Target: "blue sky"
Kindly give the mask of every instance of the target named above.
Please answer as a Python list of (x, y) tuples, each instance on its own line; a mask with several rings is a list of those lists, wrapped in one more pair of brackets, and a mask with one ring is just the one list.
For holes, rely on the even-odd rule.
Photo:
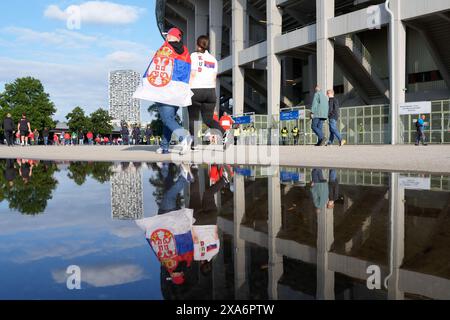
[[(142, 73), (147, 65), (153, 53), (159, 46), (162, 40), (157, 27), (154, 12), (155, 0), (121, 0), (99, 1), (51, 0), (16, 0), (14, 1), (0, 1), (0, 90), (3, 90), (5, 83), (13, 82), (16, 77), (32, 76), (41, 80), (58, 109), (55, 119), (64, 120), (66, 114), (76, 106), (81, 106), (89, 113), (100, 107), (108, 108), (108, 71), (118, 69), (132, 69)], [(147, 113), (143, 105), (142, 112), (145, 121)], [(68, 20), (77, 22), (68, 25)]]

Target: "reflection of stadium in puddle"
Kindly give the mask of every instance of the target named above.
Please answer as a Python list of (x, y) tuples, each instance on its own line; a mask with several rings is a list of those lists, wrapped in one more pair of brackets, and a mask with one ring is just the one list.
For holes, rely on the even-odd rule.
[[(79, 264), (98, 275), (112, 271), (105, 266), (127, 266), (140, 272), (138, 277), (122, 277), (120, 281), (104, 282), (93, 287), (97, 280), (88, 279), (81, 294), (88, 299), (95, 298), (97, 289), (113, 298), (184, 299), (370, 299), (450, 298), (450, 271), (448, 264), (450, 257), (450, 177), (399, 173), (282, 167), (235, 167), (225, 180), (223, 167), (199, 166), (194, 172), (196, 184), (189, 179), (178, 188), (173, 203), (181, 208), (193, 206), (195, 216), (206, 225), (217, 225), (221, 249), (207, 268), (194, 260), (190, 268), (186, 270), (186, 280), (182, 285), (171, 283), (169, 273), (162, 267), (133, 220), (156, 215), (162, 200), (167, 201), (166, 185), (160, 176), (162, 164), (123, 164), (98, 165), (79, 163), (55, 167), (51, 164), (38, 163), (32, 178), (50, 182), (44, 171), (58, 183), (46, 199), (47, 203), (32, 220), (18, 214), (2, 214), (2, 227), (0, 231), (0, 268), (7, 271), (0, 274), (0, 298), (59, 298), (59, 292), (47, 275), (59, 272), (65, 263)], [(9, 206), (12, 212), (21, 212), (15, 205), (17, 194), (4, 176), (5, 170), (19, 170), (0, 161), (1, 213)], [(39, 287), (51, 288), (45, 293), (33, 284), (33, 294), (21, 291), (28, 276), (24, 270), (39, 267), (44, 272), (38, 273)], [(367, 286), (367, 268), (372, 265), (380, 266), (382, 289), (370, 291)], [(184, 175), (179, 165), (170, 165), (170, 171), (173, 185)], [(30, 193), (39, 192), (33, 179), (23, 190)], [(152, 288), (144, 297), (141, 288)], [(383, 280), (389, 276), (387, 289), (383, 287)], [(63, 285), (63, 273), (55, 284)], [(120, 292), (113, 290), (113, 285), (121, 288)], [(144, 196), (148, 212), (144, 213)], [(220, 181), (220, 188), (211, 188)]]

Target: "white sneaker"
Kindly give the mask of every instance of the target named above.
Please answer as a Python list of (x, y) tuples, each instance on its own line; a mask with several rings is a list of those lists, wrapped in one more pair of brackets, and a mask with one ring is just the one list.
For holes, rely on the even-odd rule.
[(180, 152), (180, 155), (183, 155), (190, 151), (191, 151), (191, 147), (193, 140), (191, 136), (186, 136), (180, 144), (182, 148)]

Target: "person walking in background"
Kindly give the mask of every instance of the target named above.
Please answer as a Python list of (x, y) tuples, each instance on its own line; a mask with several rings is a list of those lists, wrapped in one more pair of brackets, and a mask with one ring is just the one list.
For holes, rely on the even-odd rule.
[(129, 130), (126, 124), (124, 122), (121, 127), (121, 132), (122, 140), (124, 145), (129, 145)]
[[(224, 142), (228, 142), (227, 133), (227, 129), (220, 125), (218, 117), (215, 120), (216, 96), (216, 88), (218, 67), (218, 63), (215, 57), (208, 52), (209, 42), (208, 36), (202, 35), (197, 40), (197, 51), (191, 54), (191, 63), (190, 88), (194, 94), (192, 98), (192, 105), (188, 107), (189, 117), (189, 130), (192, 135), (196, 135), (195, 124), (200, 120), (200, 113), (202, 116), (203, 122), (208, 128), (216, 130), (223, 138)], [(194, 138), (192, 150), (200, 143)], [(230, 121), (228, 128), (232, 127)], [(225, 147), (229, 144), (225, 143)]]
[(425, 124), (426, 116), (424, 115), (421, 116), (420, 115), (416, 122), (416, 138), (415, 145), (418, 146), (421, 141), (424, 146), (428, 145), (427, 144), (426, 141), (426, 137), (424, 131), (424, 130), (426, 123)]
[(49, 131), (47, 127), (45, 127), (42, 133), (43, 137), (44, 145), (46, 146), (48, 145)]
[(37, 129), (36, 127), (33, 132), (34, 138), (34, 145), (39, 145), (39, 140), (40, 134), (38, 130)]
[(135, 125), (132, 132), (133, 141), (132, 142), (133, 145), (137, 145), (140, 144), (140, 129), (138, 125)]
[[(182, 40), (183, 34), (179, 28), (174, 27), (168, 31), (165, 42), (156, 53), (144, 77), (143, 83), (137, 90), (133, 96), (134, 98), (146, 100), (155, 102), (157, 108), (163, 125), (163, 139), (157, 153), (168, 154), (171, 139), (173, 134), (177, 136), (182, 148), (180, 154), (185, 154), (190, 150), (193, 139), (190, 134), (186, 132), (178, 122), (176, 118), (179, 107), (186, 107), (192, 105), (192, 92), (189, 86), (189, 82), (191, 70), (191, 60), (189, 52)], [(166, 69), (165, 63), (171, 62), (173, 67)], [(166, 70), (162, 73), (161, 69)]]
[(60, 141), (61, 145), (65, 145), (65, 131), (62, 131), (60, 135)]
[(220, 124), (225, 131), (229, 131), (231, 129), (234, 122), (234, 120), (229, 116), (227, 112), (224, 112), (222, 116), (219, 121)]
[(32, 132), (31, 129), (30, 123), (26, 117), (26, 113), (22, 114), (22, 117), (18, 124), (17, 129), (17, 130), (20, 134), (20, 142), (22, 146), (28, 145), (28, 137), (31, 132)]
[(316, 135), (318, 139), (316, 146), (320, 146), (325, 144), (327, 142), (324, 136), (323, 131), (323, 123), (328, 117), (329, 106), (328, 105), (328, 99), (325, 95), (321, 90), (318, 84), (315, 89), (316, 92), (314, 96), (311, 111), (312, 124), (311, 127), (313, 131)]
[(34, 132), (31, 131), (28, 136), (29, 143), (30, 145), (34, 145), (35, 141), (34, 136)]
[(71, 144), (71, 137), (70, 133), (66, 132), (64, 135), (64, 143), (66, 146)]
[(53, 135), (53, 143), (56, 147), (57, 146), (61, 143), (59, 143), (59, 138), (57, 134), (55, 132)]
[(79, 145), (84, 145), (84, 141), (85, 137), (83, 131), (80, 131), (78, 135), (79, 143)]
[(87, 132), (86, 136), (88, 140), (88, 144), (90, 145), (93, 145), (93, 142), (94, 136), (92, 132), (93, 131), (88, 131), (88, 134)]
[(10, 113), (8, 113), (5, 118), (3, 122), (3, 127), (8, 147), (9, 146), (14, 146), (14, 123), (12, 117)]
[(151, 138), (153, 134), (153, 131), (150, 126), (147, 126), (146, 131), (145, 129), (146, 144), (149, 145), (151, 144)]
[(338, 138), (339, 146), (343, 146), (346, 142), (347, 141), (343, 140), (340, 134), (338, 127), (339, 114), (340, 114), (339, 108), (339, 104), (338, 100), (334, 97), (334, 91), (332, 90), (328, 90), (327, 92), (329, 107), (328, 120), (329, 118), (329, 128), (330, 136), (327, 145), (333, 145), (334, 141), (334, 138)]
[(18, 130), (15, 135), (16, 139), (16, 145), (20, 145), (21, 144), (21, 140), (20, 133)]
[(76, 132), (74, 131), (73, 130), (71, 137), (72, 145), (75, 146), (77, 144), (78, 136)]

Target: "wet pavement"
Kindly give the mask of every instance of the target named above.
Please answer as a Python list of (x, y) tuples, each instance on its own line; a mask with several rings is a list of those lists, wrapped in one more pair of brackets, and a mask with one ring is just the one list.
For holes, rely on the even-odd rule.
[[(0, 161), (0, 299), (253, 299), (450, 299), (450, 176), (318, 168), (210, 165), (178, 165), (171, 163), (116, 162), (57, 162), (14, 159)], [(70, 266), (80, 267), (81, 290), (70, 290)]]

